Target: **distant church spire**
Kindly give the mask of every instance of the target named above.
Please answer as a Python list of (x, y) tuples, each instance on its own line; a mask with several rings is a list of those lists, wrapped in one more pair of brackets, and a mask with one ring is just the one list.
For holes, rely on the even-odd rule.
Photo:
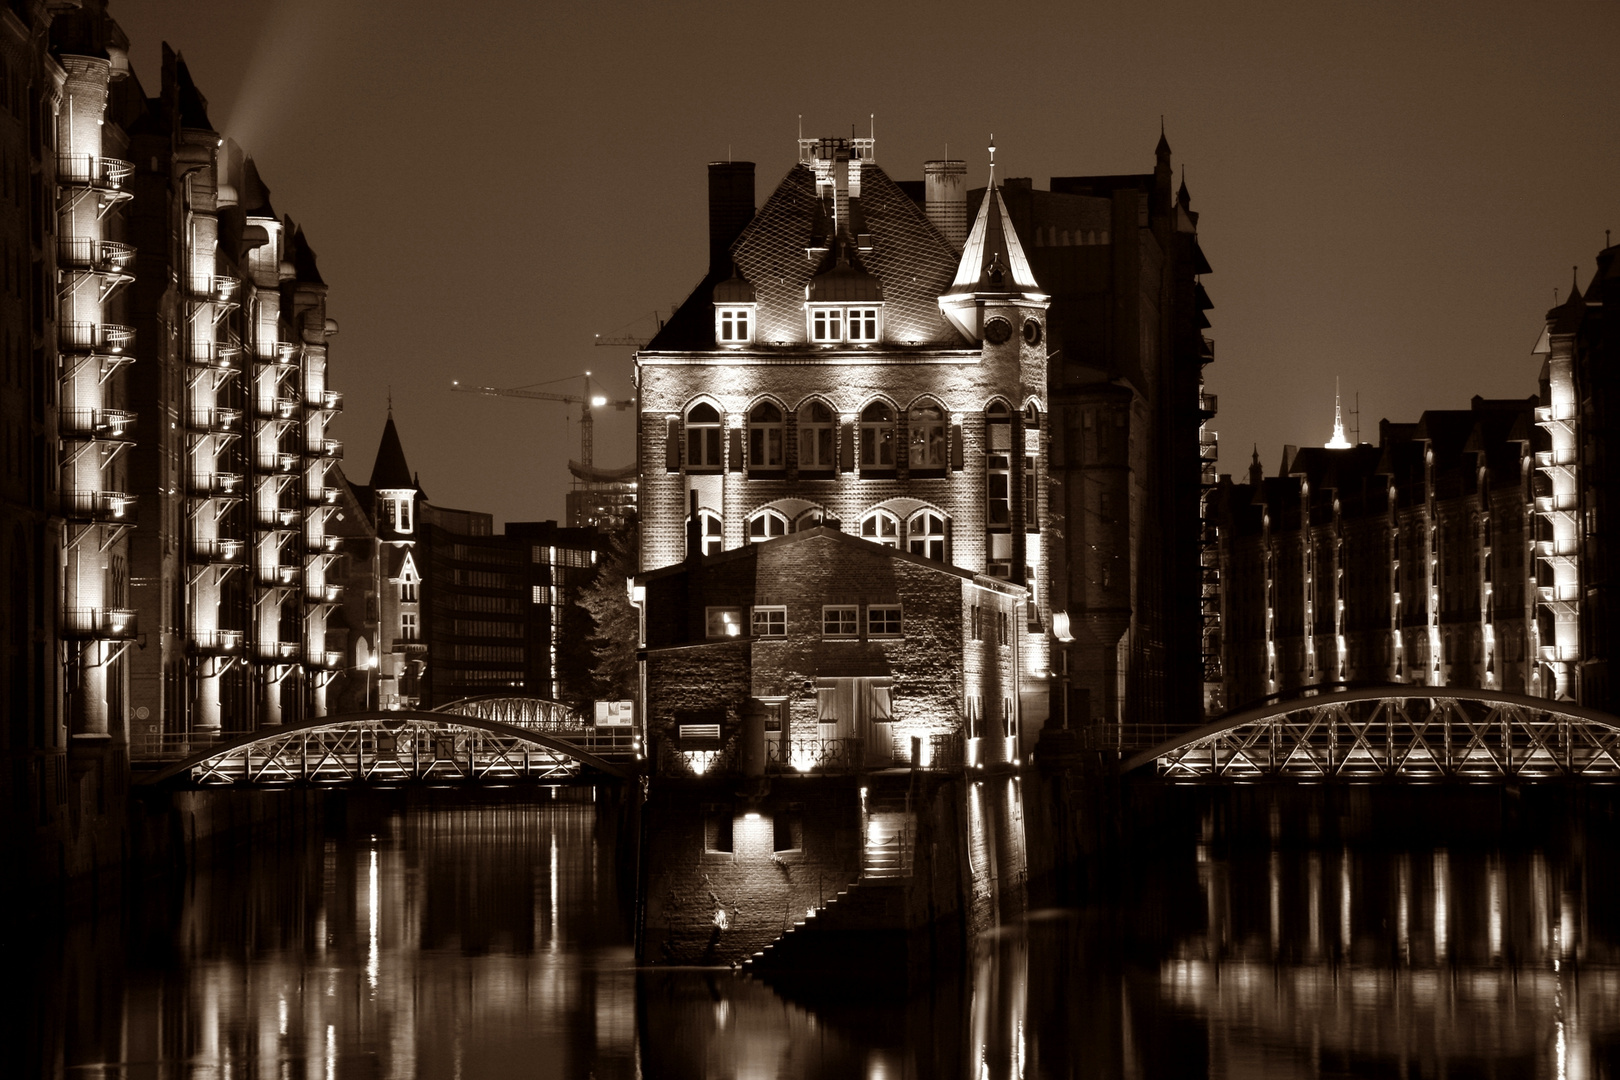
[(1351, 449), (1352, 445), (1347, 439), (1344, 432), (1339, 387), (1339, 381), (1336, 376), (1335, 385), (1335, 417), (1333, 438), (1323, 446), (1330, 449)]

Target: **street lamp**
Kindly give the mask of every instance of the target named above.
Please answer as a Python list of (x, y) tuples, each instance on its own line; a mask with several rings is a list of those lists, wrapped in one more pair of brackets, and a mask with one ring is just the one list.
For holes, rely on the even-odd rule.
[(374, 653), (367, 657), (364, 665), (367, 673), (365, 706), (367, 711), (373, 711), (372, 695), (373, 673), (378, 669), (378, 656)]

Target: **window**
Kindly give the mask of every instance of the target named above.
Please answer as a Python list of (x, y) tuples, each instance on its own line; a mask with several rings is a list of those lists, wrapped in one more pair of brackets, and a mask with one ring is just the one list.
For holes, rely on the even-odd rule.
[(823, 606), (823, 636), (831, 638), (853, 638), (858, 636), (858, 606), (853, 605)]
[(878, 308), (850, 308), (847, 313), (848, 340), (852, 342), (867, 343), (879, 341), (880, 320)]
[(532, 603), (538, 605), (551, 603), (551, 586), (535, 585), (532, 588)]
[(403, 612), (400, 616), (400, 639), (406, 641), (419, 641), (419, 614), (412, 612)]
[(757, 405), (748, 413), (749, 429), (749, 452), (748, 463), (750, 470), (761, 469), (781, 469), (784, 463), (783, 442), (784, 433), (782, 412), (775, 404), (765, 402)]
[(869, 514), (862, 522), (861, 537), (891, 548), (900, 549), (899, 522), (895, 516), (883, 510), (877, 510)]
[(707, 607), (705, 611), (706, 619), (706, 636), (711, 639), (739, 637), (742, 633), (743, 622), (741, 608), (729, 607)]
[(409, 533), (413, 532), (412, 509), (412, 500), (409, 495), (401, 496), (390, 495), (387, 499), (387, 518), (390, 526), (398, 533)]
[(923, 510), (909, 519), (907, 526), (907, 541), (909, 553), (940, 562), (946, 561), (946, 531), (944, 518), (935, 513)]
[(992, 527), (1010, 525), (1010, 511), (1009, 486), (1010, 482), (1009, 459), (1007, 455), (993, 454), (987, 458), (987, 523)]
[(749, 538), (751, 542), (761, 542), (769, 539), (786, 535), (788, 530), (788, 524), (784, 515), (777, 511), (766, 509), (757, 514), (749, 521)]
[(724, 547), (721, 517), (711, 511), (704, 510), (699, 512), (699, 533), (702, 555), (712, 555), (720, 553)]
[(870, 605), (868, 609), (868, 635), (875, 637), (897, 637), (902, 635), (902, 611), (900, 605)]
[(721, 344), (739, 344), (751, 341), (751, 311), (748, 307), (718, 308), (718, 322), (717, 335)]
[(861, 413), (860, 436), (860, 462), (863, 469), (892, 469), (895, 464), (895, 448), (894, 411), (886, 402), (874, 402)]
[(980, 606), (975, 604), (970, 607), (970, 634), (972, 640), (981, 640), (981, 610)]
[(833, 470), (836, 465), (836, 425), (834, 415), (824, 403), (813, 401), (799, 411), (799, 468), (807, 470)]
[(734, 815), (727, 809), (713, 809), (705, 815), (705, 853), (733, 853), (733, 831)]
[(720, 415), (714, 407), (706, 403), (700, 403), (689, 410), (686, 422), (687, 448), (687, 467), (694, 469), (720, 468), (721, 462)]
[(843, 341), (843, 310), (839, 308), (814, 308), (811, 314), (811, 338), (814, 343), (836, 343)]
[(786, 633), (786, 609), (782, 606), (755, 606), (752, 610), (752, 629), (754, 637), (784, 637)]
[(913, 407), (908, 414), (908, 462), (911, 469), (945, 469), (948, 447), (948, 428), (943, 410), (936, 405)]
[(399, 600), (404, 603), (413, 603), (418, 602), (418, 582), (410, 579), (402, 579), (399, 586)]
[(803, 846), (802, 804), (792, 803), (779, 810), (773, 815), (773, 851), (780, 853), (801, 850)]
[(997, 614), (998, 636), (998, 644), (1004, 647), (1009, 644), (1009, 621), (1008, 616), (1005, 610), (998, 610)]

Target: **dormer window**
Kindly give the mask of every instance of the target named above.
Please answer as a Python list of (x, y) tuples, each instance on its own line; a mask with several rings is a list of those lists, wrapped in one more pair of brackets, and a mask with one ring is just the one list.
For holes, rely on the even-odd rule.
[(754, 321), (752, 305), (731, 307), (727, 306), (717, 307), (717, 341), (722, 345), (737, 345), (746, 344), (752, 341)]
[(809, 310), (809, 329), (811, 342), (817, 344), (837, 344), (847, 342), (860, 345), (876, 343), (882, 339), (882, 306), (869, 306), (855, 307), (812, 305)]

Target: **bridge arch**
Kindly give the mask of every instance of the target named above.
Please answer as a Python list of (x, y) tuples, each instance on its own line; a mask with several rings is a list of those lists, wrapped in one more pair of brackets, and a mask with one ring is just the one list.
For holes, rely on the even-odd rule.
[(507, 781), (518, 779), (565, 779), (578, 775), (583, 765), (608, 775), (627, 777), (636, 772), (641, 753), (639, 741), (627, 733), (600, 735), (588, 728), (546, 730), (458, 712), (401, 710), (366, 712), (314, 719), (283, 727), (263, 729), (208, 746), (163, 768), (142, 782), (151, 786), (184, 778), (202, 786), (369, 783), (433, 780)]
[(1367, 687), (1265, 705), (1226, 716), (1125, 759), (1120, 770), (1125, 774), (1154, 764), (1161, 779), (1188, 781), (1266, 779), (1321, 780), (1490, 781), (1580, 778), (1620, 780), (1620, 718), (1570, 703), (1495, 691), (1448, 687), (1395, 685)]

